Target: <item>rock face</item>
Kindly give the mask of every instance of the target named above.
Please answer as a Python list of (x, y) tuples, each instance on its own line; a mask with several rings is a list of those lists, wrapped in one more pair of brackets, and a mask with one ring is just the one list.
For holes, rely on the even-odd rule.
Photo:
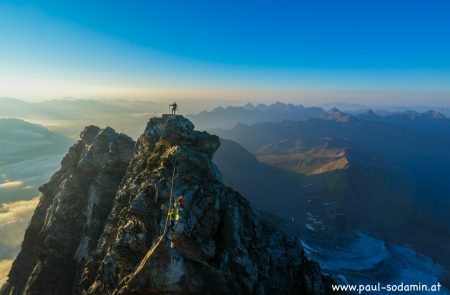
[[(128, 149), (118, 147), (132, 147), (131, 140), (116, 135), (115, 139), (122, 138), (121, 144), (112, 144), (112, 152), (96, 147), (97, 153), (89, 151), (97, 144), (102, 147), (110, 146), (101, 143), (99, 138), (104, 131), (85, 131), (82, 140), (69, 153), (63, 163), (63, 167), (42, 190), (44, 195), (27, 232), (23, 248), (10, 274), (8, 282), (0, 294), (243, 294), (331, 294), (329, 280), (321, 274), (317, 265), (306, 258), (298, 238), (285, 235), (253, 212), (248, 201), (238, 193), (222, 183), (220, 173), (212, 162), (212, 158), (220, 143), (218, 138), (207, 133), (195, 131), (191, 122), (180, 116), (165, 115), (161, 118), (152, 118), (136, 144), (134, 156), (127, 171), (124, 166), (131, 157)], [(185, 205), (173, 229), (168, 226), (168, 211), (179, 195), (185, 196)], [(82, 155), (83, 161), (73, 162), (71, 154)], [(93, 175), (84, 172), (95, 166)], [(121, 176), (119, 170), (125, 175), (117, 190)]]
[(9, 275), (9, 281), (2, 287), (1, 294), (70, 294), (72, 287), (91, 252), (96, 247), (96, 243), (103, 230), (104, 224), (111, 209), (118, 186), (124, 175), (129, 162), (133, 154), (134, 142), (128, 137), (117, 133), (111, 128), (101, 129), (90, 125), (81, 132), (81, 140), (71, 147), (68, 153), (62, 161), (60, 170), (53, 176), (49, 182), (41, 187), (42, 197), (26, 232), (21, 252), (15, 260)]

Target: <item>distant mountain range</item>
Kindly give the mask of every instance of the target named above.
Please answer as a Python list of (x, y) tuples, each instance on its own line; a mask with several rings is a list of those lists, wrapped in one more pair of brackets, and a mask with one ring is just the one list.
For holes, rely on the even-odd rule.
[(270, 105), (259, 104), (256, 106), (249, 104), (239, 107), (219, 107), (211, 111), (205, 111), (198, 114), (188, 116), (198, 128), (229, 128), (234, 127), (237, 123), (252, 124), (263, 122), (276, 122), (286, 120), (304, 120), (310, 118), (319, 117), (326, 112), (320, 107), (305, 107), (302, 105), (295, 105), (278, 102)]
[[(40, 102), (28, 102), (13, 98), (0, 98), (0, 118), (19, 118), (42, 125), (76, 139), (80, 130), (87, 125), (111, 126), (120, 132), (125, 133), (135, 138), (142, 132), (141, 128), (149, 117), (169, 112), (169, 101), (140, 101), (118, 100), (68, 99), (49, 100)], [(197, 100), (179, 100), (179, 112), (187, 115), (199, 129), (221, 128), (226, 129), (231, 128), (240, 123), (250, 125), (265, 122), (281, 122), (287, 120), (299, 121), (308, 119), (333, 116), (332, 112), (326, 112), (322, 107), (310, 107), (279, 102), (270, 105), (260, 104), (256, 105), (250, 104), (242, 106), (216, 107), (225, 101)], [(359, 105), (357, 110), (345, 114), (336, 110), (344, 115), (341, 119), (345, 120), (345, 116), (351, 116), (364, 120), (389, 122), (415, 128), (420, 128), (424, 131), (439, 131), (448, 127), (450, 121), (441, 113), (431, 111), (420, 113), (413, 111), (395, 111), (378, 109), (373, 111)], [(226, 104), (236, 104), (237, 102), (230, 101)]]
[[(163, 100), (151, 101), (128, 100), (114, 99), (88, 99), (74, 98), (46, 100), (38, 102), (29, 102), (14, 98), (0, 98), (0, 117), (33, 118), (37, 119), (58, 120), (69, 120), (88, 119), (98, 117), (110, 117), (116, 115), (124, 115), (137, 116), (146, 114), (147, 117), (152, 115), (169, 112), (169, 105), (172, 101)], [(206, 109), (213, 109), (225, 101), (200, 100), (194, 100), (182, 99), (178, 101), (181, 113), (196, 113)], [(231, 100), (230, 103), (236, 103)]]
[[(0, 117), (13, 118), (18, 118), (44, 125), (53, 130), (69, 136), (75, 139), (86, 125), (110, 126), (135, 138), (142, 133), (142, 129), (149, 117), (169, 112), (169, 105), (173, 101), (158, 100), (160, 101), (136, 101), (113, 99), (98, 100), (92, 99), (65, 99), (49, 100), (38, 102), (28, 102), (13, 98), (0, 98)], [(193, 100), (183, 99), (178, 101), (180, 113), (196, 113), (206, 109), (212, 109), (225, 102), (222, 101), (202, 100)], [(236, 103), (232, 101), (228, 103)]]
[(375, 111), (366, 108), (351, 112), (343, 112), (336, 108), (331, 108), (328, 112), (324, 109), (320, 107), (305, 107), (302, 105), (295, 105), (278, 102), (270, 105), (259, 104), (259, 105), (248, 104), (244, 106), (224, 107), (219, 107), (211, 111), (204, 111), (198, 114), (188, 116), (199, 128), (206, 129), (218, 128), (225, 129), (232, 128), (239, 124), (251, 125), (266, 122), (301, 121), (313, 118), (320, 118), (344, 122), (349, 120), (356, 119), (367, 121), (372, 121), (396, 124), (428, 132), (438, 133), (450, 129), (450, 120), (442, 113), (431, 110), (424, 112), (418, 112), (409, 110), (405, 111), (393, 111), (379, 109)]
[[(254, 164), (247, 158), (244, 165), (241, 159), (246, 153), (236, 148), (231, 152), (219, 151), (217, 156), (227, 153), (227, 160), (222, 159), (218, 164), (224, 172), (224, 178), (240, 190), (246, 188), (249, 199), (272, 198), (271, 200), (255, 200), (260, 204), (265, 204), (263, 209), (288, 220), (293, 216), (299, 221), (304, 231), (314, 236), (318, 231), (339, 239), (347, 229), (359, 229), (388, 241), (410, 245), (450, 268), (450, 262), (448, 258), (450, 229), (448, 225), (449, 197), (450, 185), (447, 181), (450, 177), (450, 136), (449, 119), (438, 113), (432, 112), (422, 113), (410, 112), (381, 116), (371, 111), (355, 116), (332, 109), (319, 117), (300, 121), (267, 122), (250, 125), (240, 124), (229, 130), (219, 129), (209, 130), (223, 138), (237, 142), (254, 155), (259, 161)], [(259, 192), (256, 188), (251, 194), (252, 186), (266, 186), (272, 179), (277, 179), (280, 194)], [(280, 173), (273, 171), (261, 181), (252, 181), (248, 174), (259, 173), (261, 165), (284, 171)], [(293, 175), (297, 175), (297, 181), (302, 187), (292, 183)], [(292, 206), (285, 210), (283, 198)], [(231, 149), (232, 144), (224, 144), (223, 148)], [(233, 153), (237, 154), (233, 160)]]
[(357, 115), (356, 118), (367, 121), (381, 122), (394, 124), (403, 126), (427, 133), (433, 133), (438, 134), (440, 133), (447, 134), (450, 129), (450, 119), (443, 114), (442, 113), (431, 110), (421, 113), (414, 111), (408, 111), (392, 113), (387, 113), (383, 115), (379, 115), (370, 109)]

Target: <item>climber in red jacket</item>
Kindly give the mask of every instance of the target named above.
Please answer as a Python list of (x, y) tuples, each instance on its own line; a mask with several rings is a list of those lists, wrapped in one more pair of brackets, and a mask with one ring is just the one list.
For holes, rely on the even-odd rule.
[(178, 206), (183, 209), (184, 209), (184, 206), (185, 200), (184, 196), (180, 196), (177, 201)]

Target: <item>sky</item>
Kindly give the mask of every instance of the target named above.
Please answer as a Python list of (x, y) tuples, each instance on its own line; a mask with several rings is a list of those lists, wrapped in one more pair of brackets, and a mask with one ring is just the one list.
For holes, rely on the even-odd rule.
[(302, 103), (319, 103), (337, 101), (364, 103), (435, 104), (450, 106), (450, 2), (446, 0), (408, 1), (377, 0), (251, 1), (240, 0), (192, 1), (137, 1), (62, 1), (0, 0), (0, 97), (12, 97), (34, 100), (74, 97), (90, 98), (167, 99), (185, 98), (266, 101), (278, 100)]

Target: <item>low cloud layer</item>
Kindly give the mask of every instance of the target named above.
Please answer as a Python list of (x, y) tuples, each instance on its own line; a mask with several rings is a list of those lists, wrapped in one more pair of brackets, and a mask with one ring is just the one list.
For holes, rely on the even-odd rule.
[(0, 289), (5, 282), (7, 278), (7, 275), (11, 267), (13, 260), (11, 259), (7, 260), (1, 260), (0, 263)]
[(1, 236), (0, 245), (0, 286), (3, 284), (9, 271), (12, 261), (17, 254), (20, 248), (26, 228), (37, 205), (39, 200), (37, 197), (31, 200), (0, 204), (0, 238)]
[(20, 187), (24, 184), (23, 183), (22, 181), (11, 181), (9, 182), (8, 182), (0, 184), (0, 189), (12, 189)]

